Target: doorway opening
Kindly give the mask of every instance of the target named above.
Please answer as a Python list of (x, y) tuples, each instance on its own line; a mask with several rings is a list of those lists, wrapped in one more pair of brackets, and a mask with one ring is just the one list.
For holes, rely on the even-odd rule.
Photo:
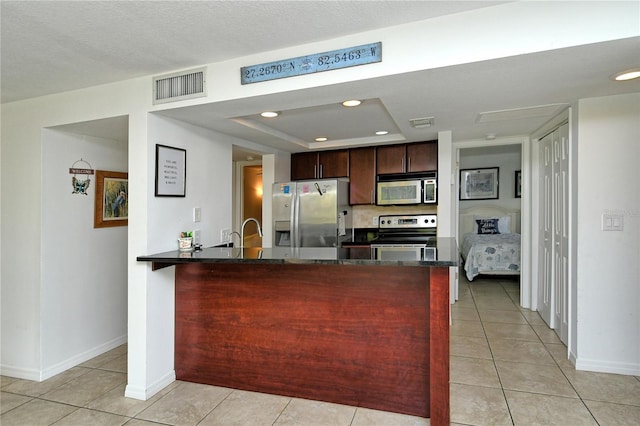
[[(523, 193), (524, 187), (518, 185), (518, 178), (523, 175), (526, 162), (523, 158), (524, 145), (521, 137), (489, 142), (485, 141), (458, 143), (455, 155), (456, 191), (455, 195), (457, 216), (457, 239), (463, 261), (459, 274), (473, 277), (497, 275), (513, 277), (518, 281), (521, 294), (520, 306), (529, 307), (528, 289), (526, 285), (526, 256), (524, 248), (528, 242), (526, 232), (523, 236), (523, 210), (527, 194)], [(515, 237), (507, 248), (512, 258), (487, 256), (478, 261), (485, 263), (490, 261), (496, 263), (492, 266), (485, 264), (475, 269), (470, 243), (465, 245), (465, 234), (477, 234), (476, 219), (495, 218), (501, 219), (498, 223), (502, 238)], [(496, 187), (490, 194), (472, 199), (465, 193), (464, 197), (460, 197), (461, 191), (460, 173), (461, 169), (467, 175), (474, 172), (483, 173), (495, 180)]]
[(264, 226), (263, 217), (263, 174), (262, 153), (234, 145), (232, 150), (233, 172), (233, 210), (232, 214), (233, 220), (233, 230), (232, 241), (236, 246), (251, 247), (262, 247), (262, 239), (258, 231), (258, 225), (253, 221), (247, 222), (244, 231), (244, 241), (241, 241), (242, 225), (247, 219), (254, 218), (260, 223), (261, 230)]
[[(255, 219), (262, 223), (262, 200), (263, 196), (262, 165), (247, 165), (243, 167), (242, 204), (242, 220), (243, 222), (249, 219)], [(245, 226), (243, 235), (244, 239), (243, 243), (243, 247), (262, 247), (262, 238), (258, 230), (258, 224), (250, 220)]]

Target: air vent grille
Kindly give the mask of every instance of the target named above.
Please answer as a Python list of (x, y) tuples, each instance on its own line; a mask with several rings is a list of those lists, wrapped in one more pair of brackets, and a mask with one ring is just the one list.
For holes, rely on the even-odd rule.
[(206, 96), (206, 90), (205, 67), (199, 69), (159, 76), (153, 78), (153, 103), (156, 104), (201, 97)]
[(427, 117), (423, 118), (420, 118), (410, 119), (409, 122), (412, 127), (417, 128), (424, 128), (432, 126), (434, 123), (434, 117)]

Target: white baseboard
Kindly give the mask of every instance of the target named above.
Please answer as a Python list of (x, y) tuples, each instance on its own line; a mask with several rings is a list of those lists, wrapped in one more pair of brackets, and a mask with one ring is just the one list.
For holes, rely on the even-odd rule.
[(569, 351), (569, 360), (573, 365), (575, 368), (577, 361), (577, 357), (575, 353), (571, 351)]
[(117, 347), (127, 343), (127, 335), (123, 335), (105, 343), (73, 356), (59, 363), (41, 370), (33, 369), (28, 369), (12, 366), (0, 365), (0, 374), (5, 376), (28, 380), (36, 381), (40, 382), (52, 377), (80, 364)]
[(36, 369), (29, 369), (20, 367), (10, 366), (2, 364), (0, 367), (0, 375), (15, 378), (26, 380), (35, 381), (40, 381), (40, 371)]
[(146, 388), (141, 387), (137, 387), (130, 384), (127, 384), (125, 391), (125, 397), (141, 400), (147, 400), (175, 381), (176, 379), (175, 370), (172, 370), (164, 376)]
[(79, 354), (73, 356), (64, 361), (42, 370), (41, 380), (45, 380), (93, 358), (127, 343), (127, 335), (123, 335)]
[(596, 372), (608, 373), (625, 375), (640, 376), (640, 364), (635, 363), (631, 363), (609, 362), (597, 360), (578, 358), (575, 363), (576, 370), (582, 370)]

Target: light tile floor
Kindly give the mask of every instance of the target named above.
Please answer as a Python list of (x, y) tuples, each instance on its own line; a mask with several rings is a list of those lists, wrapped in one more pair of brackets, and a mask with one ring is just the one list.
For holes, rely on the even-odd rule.
[[(545, 424), (570, 425), (640, 425), (640, 377), (576, 371), (566, 358), (566, 348), (536, 313), (518, 308), (519, 286), (517, 281), (509, 278), (489, 278), (461, 283), (459, 301), (452, 307), (451, 350), (451, 419), (453, 424), (476, 425), (522, 425)], [(427, 425), (427, 419), (341, 405), (229, 389), (177, 381), (146, 402), (125, 398), (127, 346), (124, 345), (43, 382), (37, 382), (1, 377), (0, 422), (1, 426), (72, 425), (125, 425), (132, 426), (155, 425), (345, 425), (359, 426)]]

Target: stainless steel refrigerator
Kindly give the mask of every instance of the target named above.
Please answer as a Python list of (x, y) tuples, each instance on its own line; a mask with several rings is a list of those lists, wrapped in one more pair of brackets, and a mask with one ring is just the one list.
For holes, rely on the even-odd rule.
[(350, 241), (352, 237), (352, 222), (351, 207), (349, 203), (349, 182), (341, 179), (323, 179), (303, 181), (278, 183), (273, 185), (273, 241), (274, 247), (339, 247), (343, 241)]

